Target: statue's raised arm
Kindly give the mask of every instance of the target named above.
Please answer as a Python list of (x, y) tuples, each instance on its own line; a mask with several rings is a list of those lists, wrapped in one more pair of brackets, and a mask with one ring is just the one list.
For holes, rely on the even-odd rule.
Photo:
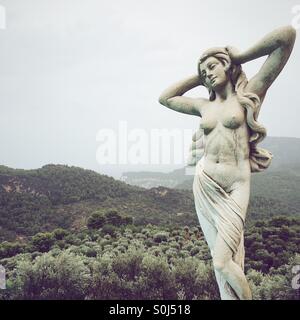
[(263, 100), (267, 91), (284, 67), (290, 56), (296, 39), (296, 30), (291, 26), (286, 26), (274, 30), (268, 34), (255, 44), (255, 45), (244, 52), (240, 53), (235, 53), (235, 51), (228, 47), (229, 54), (234, 64), (242, 64), (267, 55), (269, 56), (259, 71), (254, 77), (250, 79), (245, 89), (245, 91), (251, 92), (256, 94)]
[(179, 112), (192, 115), (201, 116), (201, 109), (204, 104), (208, 101), (208, 99), (202, 98), (194, 98), (183, 96), (183, 94), (192, 89), (198, 86), (202, 85), (201, 79), (200, 79), (199, 75), (195, 75), (188, 78), (178, 82), (174, 84), (169, 87), (161, 94), (159, 98), (159, 102), (163, 105), (169, 108)]

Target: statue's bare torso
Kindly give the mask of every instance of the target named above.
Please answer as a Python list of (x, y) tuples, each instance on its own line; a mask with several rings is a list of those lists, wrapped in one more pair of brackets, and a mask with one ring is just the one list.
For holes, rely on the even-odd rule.
[[(202, 119), (200, 126), (204, 132), (204, 156), (203, 163), (204, 171), (214, 180), (228, 192), (234, 193), (239, 204), (242, 203), (245, 205), (249, 202), (247, 200), (245, 204), (245, 197), (249, 197), (249, 194), (244, 192), (249, 190), (251, 173), (249, 159), (249, 128), (246, 121), (246, 111), (240, 104), (236, 96), (236, 94), (222, 103), (214, 102), (209, 102), (201, 108)], [(239, 201), (241, 196), (243, 201)]]

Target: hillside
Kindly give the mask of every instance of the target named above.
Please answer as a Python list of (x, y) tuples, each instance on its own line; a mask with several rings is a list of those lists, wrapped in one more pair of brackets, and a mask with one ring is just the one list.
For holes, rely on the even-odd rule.
[[(0, 290), (0, 300), (29, 299), (120, 299), (220, 299), (211, 264), (211, 256), (195, 214), (192, 191), (173, 189), (162, 187), (147, 189), (131, 186), (89, 170), (59, 165), (48, 165), (38, 170), (16, 170), (5, 167), (0, 167), (0, 265), (5, 267), (7, 279), (7, 290)], [(259, 175), (261, 181), (250, 210), (245, 233), (245, 271), (255, 299), (299, 299), (299, 292), (290, 286), (293, 276), (291, 269), (299, 263), (299, 237), (300, 219), (295, 217), (298, 207), (285, 207), (292, 201), (291, 192), (298, 184), (291, 172), (289, 188), (284, 187), (281, 175), (273, 176), (271, 180), (263, 174)], [(280, 185), (280, 194), (273, 194), (272, 188), (265, 190), (264, 183), (274, 187)], [(270, 219), (265, 218), (270, 215), (281, 215)]]
[(158, 188), (149, 190), (131, 186), (107, 176), (102, 175), (92, 171), (79, 168), (60, 165), (47, 165), (40, 169), (32, 170), (17, 170), (2, 166), (0, 172), (0, 239), (10, 239), (34, 234), (38, 232), (51, 230), (57, 227), (77, 229), (85, 225), (87, 217), (93, 212), (102, 209), (109, 209), (113, 208), (122, 213), (134, 217), (135, 223), (154, 223), (158, 224), (181, 223), (185, 222), (192, 224), (196, 222), (192, 194), (184, 190), (175, 190), (164, 188)]
[[(139, 225), (152, 224), (166, 226), (194, 226), (198, 224), (197, 218), (194, 207), (193, 195), (191, 190), (160, 187), (148, 189), (129, 185), (125, 183), (89, 170), (61, 165), (48, 165), (39, 169), (33, 170), (18, 170), (0, 166), (0, 240), (22, 239), (40, 232), (51, 231), (56, 228), (61, 228), (77, 230), (85, 226), (88, 218), (91, 214), (100, 210), (113, 209), (121, 214), (133, 217), (134, 224)], [(249, 223), (254, 219), (263, 219), (278, 215), (291, 216), (299, 216), (299, 205), (300, 179), (298, 168), (290, 171), (278, 171), (271, 173), (267, 172), (253, 175), (252, 192), (247, 222)], [(190, 188), (190, 181), (186, 181), (180, 188)]]

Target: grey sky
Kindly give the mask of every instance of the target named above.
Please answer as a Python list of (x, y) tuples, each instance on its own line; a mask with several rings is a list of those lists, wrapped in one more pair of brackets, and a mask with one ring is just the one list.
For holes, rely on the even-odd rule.
[[(229, 0), (225, 1), (179, 0), (155, 1), (129, 0), (0, 0), (0, 4), (6, 7), (7, 29), (0, 31), (0, 87), (1, 109), (0, 124), (1, 164), (21, 168), (36, 168), (48, 163), (58, 163), (81, 166), (105, 173), (117, 175), (123, 170), (136, 170), (136, 167), (99, 166), (96, 161), (97, 142), (96, 135), (100, 128), (117, 128), (119, 120), (127, 120), (129, 128), (167, 128), (196, 129), (199, 121), (196, 117), (180, 114), (163, 107), (157, 101), (159, 94), (169, 85), (196, 72), (196, 62), (202, 51), (212, 46), (234, 45), (242, 50), (246, 49), (267, 33), (280, 26), (290, 24), (293, 17), (291, 11), (293, 6), (300, 5), (300, 1), (285, 0), (249, 1)], [(300, 101), (299, 92), (300, 42), (298, 38), (290, 61), (270, 90), (262, 107), (259, 121), (265, 125), (270, 136), (300, 137), (299, 113)], [(264, 58), (244, 66), (247, 75), (251, 76), (258, 70)], [(193, 95), (208, 95), (203, 88), (192, 91)], [(158, 167), (150, 169), (159, 170), (164, 168)]]

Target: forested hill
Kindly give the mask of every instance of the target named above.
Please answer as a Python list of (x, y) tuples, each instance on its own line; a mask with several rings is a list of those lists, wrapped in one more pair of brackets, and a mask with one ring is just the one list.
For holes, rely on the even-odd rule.
[[(134, 224), (145, 225), (149, 223), (156, 225), (177, 226), (194, 226), (198, 224), (197, 218), (194, 207), (193, 195), (191, 190), (184, 190), (161, 187), (146, 189), (130, 185), (107, 176), (99, 174), (90, 170), (62, 165), (47, 165), (39, 169), (33, 170), (21, 170), (0, 166), (0, 240), (12, 240), (16, 238), (21, 238), (40, 232), (50, 231), (56, 228), (74, 229), (78, 230), (86, 226), (87, 220), (91, 214), (100, 210), (115, 210), (121, 215), (133, 217)], [(299, 216), (299, 197), (296, 193), (299, 187), (299, 178), (291, 174), (286, 182), (283, 175), (269, 177), (259, 174), (260, 181), (257, 187), (257, 192), (252, 194), (248, 215), (248, 222), (254, 219), (263, 219), (278, 215), (291, 216)]]
[(57, 227), (68, 228), (80, 228), (86, 225), (86, 220), (93, 212), (103, 209), (115, 209), (122, 214), (134, 217), (135, 223), (143, 223), (164, 224), (175, 223), (196, 224), (192, 194), (184, 190), (173, 190), (166, 188), (156, 188), (149, 190), (137, 187), (131, 186), (107, 176), (99, 174), (90, 170), (62, 165), (46, 165), (40, 169), (28, 170), (13, 169), (0, 165), (0, 239), (10, 239), (34, 234), (41, 231), (51, 230)]
[(131, 191), (137, 190), (138, 188), (130, 186), (122, 182), (117, 181), (111, 177), (99, 174), (93, 171), (83, 169), (78, 167), (61, 165), (46, 165), (39, 169), (29, 170), (17, 169), (13, 169), (4, 166), (0, 166), (0, 183), (6, 194), (16, 193), (32, 195), (41, 198), (46, 197), (53, 205), (58, 204), (66, 204), (89, 199), (95, 199), (103, 201), (108, 197), (118, 197), (126, 196)]

